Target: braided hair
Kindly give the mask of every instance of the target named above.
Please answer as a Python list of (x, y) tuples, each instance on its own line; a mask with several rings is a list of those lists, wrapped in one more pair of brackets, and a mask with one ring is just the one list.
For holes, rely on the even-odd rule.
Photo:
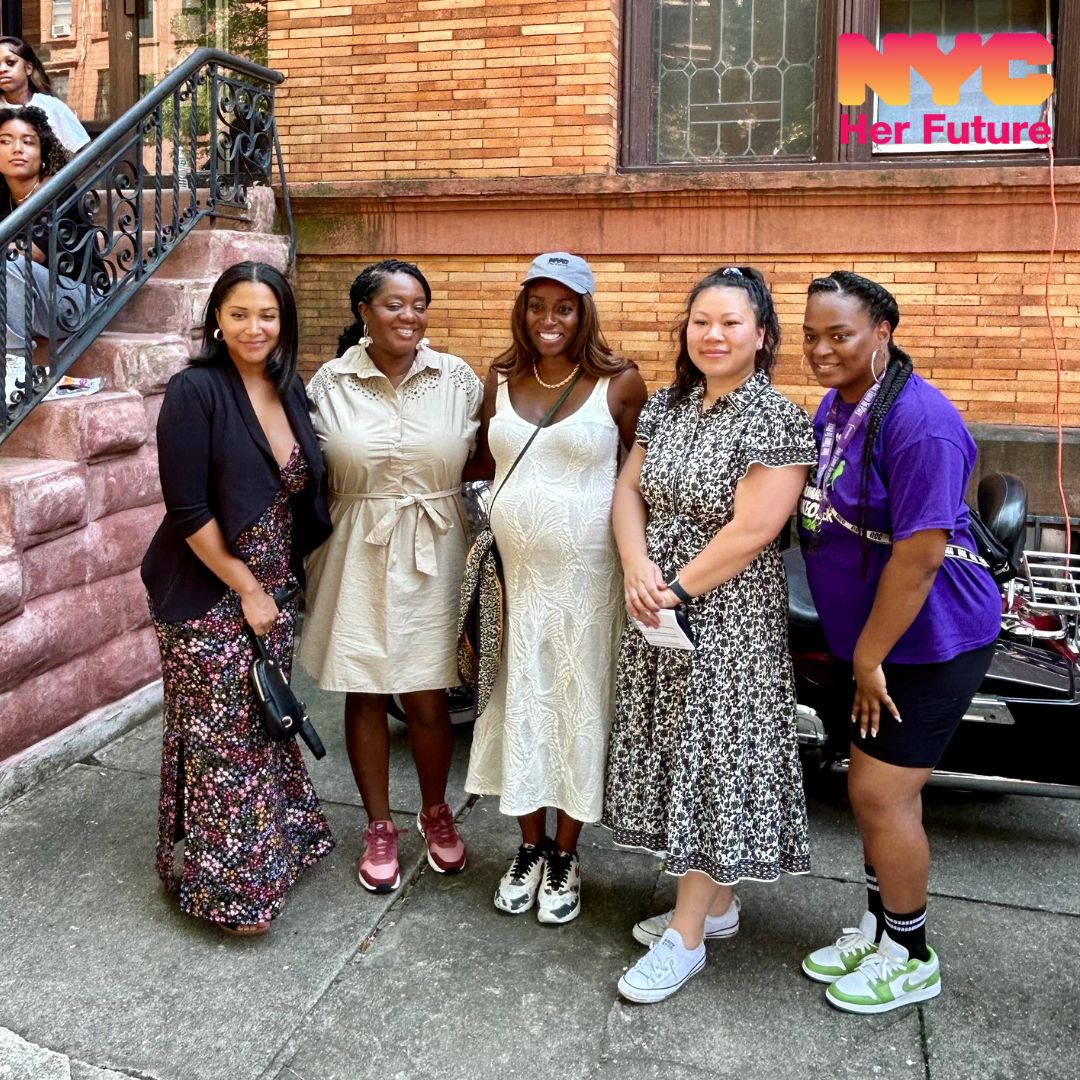
[(838, 270), (825, 277), (815, 279), (808, 287), (808, 296), (826, 292), (854, 297), (866, 313), (872, 325), (877, 326), (884, 321), (890, 326), (886, 367), (880, 381), (880, 388), (867, 417), (859, 484), (856, 522), (861, 540), (861, 564), (860, 577), (865, 578), (870, 544), (867, 538), (870, 470), (875, 443), (885, 418), (913, 372), (913, 363), (909, 355), (897, 346), (892, 335), (900, 321), (898, 305), (894, 296), (880, 284), (849, 271)]
[(336, 356), (340, 357), (350, 348), (356, 345), (365, 334), (365, 327), (359, 312), (360, 304), (368, 304), (379, 290), (387, 277), (401, 273), (412, 277), (421, 285), (427, 304), (431, 302), (431, 291), (429, 283), (416, 265), (399, 259), (385, 259), (364, 268), (352, 283), (349, 294), (350, 307), (354, 315), (354, 322), (345, 328), (339, 338)]
[(688, 297), (683, 314), (673, 333), (673, 338), (678, 342), (679, 350), (675, 363), (675, 375), (669, 399), (673, 405), (685, 398), (698, 383), (704, 380), (704, 376), (691, 359), (688, 348), (687, 335), (691, 311), (700, 294), (710, 288), (733, 288), (743, 290), (754, 313), (756, 328), (764, 328), (763, 341), (755, 356), (755, 369), (770, 379), (780, 341), (780, 327), (771, 295), (762, 275), (751, 267), (728, 267), (713, 271), (694, 286)]

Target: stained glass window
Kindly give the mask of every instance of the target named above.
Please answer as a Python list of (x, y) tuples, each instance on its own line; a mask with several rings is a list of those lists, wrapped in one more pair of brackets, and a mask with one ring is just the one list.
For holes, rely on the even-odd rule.
[(657, 161), (703, 163), (741, 159), (808, 157), (812, 152), (818, 3), (814, 0), (658, 0), (656, 144)]

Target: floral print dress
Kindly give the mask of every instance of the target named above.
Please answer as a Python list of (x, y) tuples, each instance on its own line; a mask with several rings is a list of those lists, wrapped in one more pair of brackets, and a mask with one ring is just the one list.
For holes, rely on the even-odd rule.
[[(778, 544), (775, 540), (740, 573), (689, 603), (689, 616), (697, 641), (693, 652), (651, 646), (632, 622), (623, 631), (617, 678), (615, 719), (611, 733), (603, 819), (617, 843), (666, 854), (665, 870), (674, 875), (700, 870), (722, 885), (745, 879), (775, 880), (781, 872), (800, 873), (809, 869), (806, 811), (797, 745), (795, 699), (787, 630), (787, 586)], [(646, 450), (639, 486), (649, 511), (646, 532), (648, 554), (669, 580), (733, 518), (735, 487), (754, 462), (771, 467), (812, 464), (817, 459), (809, 418), (757, 373), (701, 414), (702, 383), (673, 406), (666, 388), (651, 397), (639, 417), (637, 440)]]
[[(178, 891), (183, 912), (213, 922), (247, 925), (268, 920), (280, 914), (286, 893), (302, 871), (330, 851), (334, 840), (307, 773), (296, 739), (275, 744), (264, 733), (261, 707), (250, 688), (249, 669), (253, 657), (238, 594), (230, 589), (203, 617), (176, 623), (154, 622), (162, 658), (164, 689), (164, 733), (156, 868), (169, 890)], [(232, 545), (266, 591), (296, 583), (289, 570), (292, 529), (290, 498), (310, 482), (308, 464), (298, 443), (281, 473), (282, 483), (274, 502)], [(287, 677), (291, 669), (296, 613), (294, 601), (285, 605), (265, 641)], [(174, 875), (174, 844), (184, 839), (183, 865), (179, 879)]]

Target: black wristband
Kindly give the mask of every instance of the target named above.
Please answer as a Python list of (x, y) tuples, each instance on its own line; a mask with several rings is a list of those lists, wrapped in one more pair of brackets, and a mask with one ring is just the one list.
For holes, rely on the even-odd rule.
[(677, 575), (667, 583), (667, 587), (677, 596), (682, 603), (689, 603), (692, 598), (681, 584)]

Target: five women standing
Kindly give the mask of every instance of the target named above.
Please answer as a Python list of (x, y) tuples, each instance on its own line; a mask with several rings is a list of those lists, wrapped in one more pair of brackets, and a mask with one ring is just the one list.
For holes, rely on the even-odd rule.
[[(651, 949), (619, 979), (619, 993), (636, 1002), (662, 1001), (704, 966), (706, 940), (733, 936), (740, 926), (736, 882), (808, 871), (809, 859), (787, 635), (787, 591), (777, 540), (807, 480), (798, 518), (810, 585), (839, 671), (835, 698), (855, 723), (849, 788), (865, 851), (869, 907), (858, 928), (805, 957), (803, 969), (840, 1009), (876, 1013), (938, 994), (941, 974), (924, 934), (928, 855), (919, 794), (987, 669), (999, 622), (999, 593), (973, 545), (963, 500), (975, 449), (954, 407), (919, 378), (892, 339), (900, 311), (881, 285), (840, 270), (810, 285), (802, 348), (827, 393), (814, 424), (769, 384), (781, 333), (764, 278), (749, 266), (716, 270), (692, 289), (682, 318), (674, 382), (648, 399), (636, 368), (612, 354), (599, 329), (592, 272), (581, 257), (554, 251), (534, 260), (512, 310), (511, 341), (482, 386), (462, 359), (430, 350), (424, 335), (432, 291), (415, 265), (390, 259), (364, 269), (349, 296), (357, 320), (308, 388), (315, 430), (302, 410), (292, 295), (276, 270), (250, 263), (231, 268), (213, 289), (201, 355), (169, 384), (158, 432), (167, 515), (143, 563), (165, 670), (165, 741), (158, 869), (170, 884), (173, 843), (186, 833), (183, 909), (242, 933), (263, 933), (299, 871), (333, 844), (295, 745), (268, 743), (247, 685), (244, 624), (265, 635), (287, 670), (295, 611), (271, 595), (297, 584), (298, 556), (308, 552), (309, 612), (300, 658), (326, 689), (345, 691), (347, 751), (369, 820), (358, 877), (379, 893), (398, 887), (397, 830), (389, 816), (387, 695), (401, 694), (423, 799), (418, 821), (435, 871), (461, 870), (466, 854), (445, 798), (451, 743), (445, 688), (456, 684), (456, 608), (468, 534), (459, 488), (463, 474), (496, 478), (491, 522), (506, 579), (506, 642), (492, 698), (476, 724), (466, 789), (500, 796), (500, 810), (518, 818), (522, 844), (494, 894), (498, 910), (565, 924), (582, 909), (577, 842), (583, 823), (603, 819), (618, 843), (665, 855), (665, 870), (679, 878), (675, 908), (637, 923), (632, 935)], [(686, 649), (651, 643), (663, 610), (682, 608)]]

